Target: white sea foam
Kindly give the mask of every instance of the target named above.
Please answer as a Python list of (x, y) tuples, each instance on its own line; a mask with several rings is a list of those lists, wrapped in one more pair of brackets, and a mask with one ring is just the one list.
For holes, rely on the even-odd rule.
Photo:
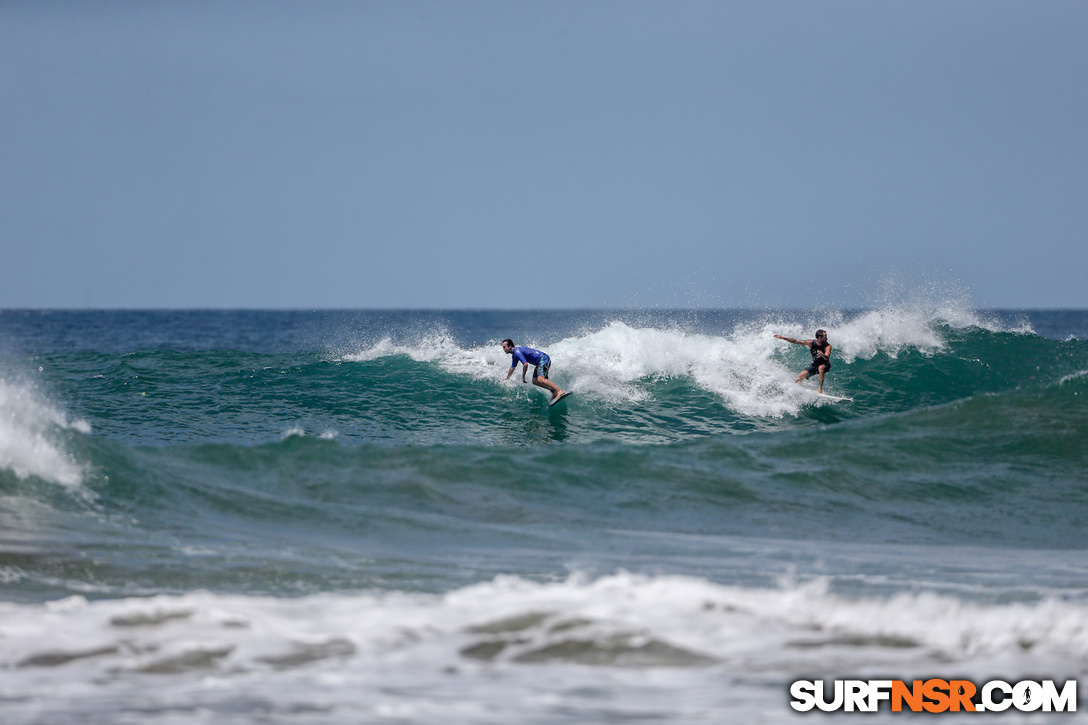
[[(291, 438), (304, 438), (310, 435), (302, 425), (295, 424), (288, 428), (281, 433), (280, 440), (287, 440)], [(336, 440), (339, 436), (339, 432), (332, 429), (328, 429), (314, 435), (321, 440)]]
[(1064, 385), (1075, 380), (1079, 380), (1088, 377), (1088, 370), (1082, 370), (1062, 377), (1058, 382), (1059, 385)]
[(490, 377), (498, 360), (503, 357), (501, 350), (497, 344), (492, 348), (478, 349), (464, 349), (458, 346), (448, 331), (442, 329), (421, 335), (411, 342), (394, 342), (392, 338), (386, 337), (360, 351), (343, 355), (341, 359), (348, 362), (365, 362), (391, 356), (404, 355), (418, 362), (437, 362), (445, 369), (456, 374), (463, 374), (480, 379)]
[(91, 718), (124, 708), (132, 713), (169, 715), (177, 722), (207, 721), (209, 712), (257, 717), (271, 713), (308, 712), (316, 722), (367, 721), (395, 713), (414, 722), (447, 722), (452, 715), (466, 723), (599, 721), (607, 711), (616, 719), (665, 719), (678, 722), (716, 722), (724, 712), (741, 721), (786, 722), (791, 714), (781, 697), (789, 681), (800, 676), (918, 675), (1016, 679), (1044, 672), (1059, 679), (1082, 675), (1088, 652), (1088, 609), (1083, 602), (1042, 601), (1030, 604), (977, 604), (938, 594), (904, 594), (887, 598), (849, 599), (831, 593), (823, 581), (765, 589), (722, 586), (696, 577), (616, 575), (593, 579), (574, 576), (565, 581), (540, 584), (508, 575), (441, 595), (397, 593), (325, 594), (302, 598), (222, 596), (206, 593), (94, 602), (75, 597), (43, 605), (0, 604), (0, 694), (14, 723), (84, 709)]
[(20, 477), (34, 476), (70, 488), (78, 487), (83, 479), (84, 466), (65, 450), (61, 441), (65, 430), (74, 430), (85, 434), (90, 432), (90, 426), (85, 421), (70, 418), (45, 400), (32, 383), (4, 376), (0, 381), (0, 469), (10, 470)]
[[(881, 353), (894, 357), (906, 350), (916, 350), (926, 354), (934, 354), (945, 348), (946, 341), (942, 333), (942, 328), (961, 329), (975, 327), (992, 332), (1011, 332), (1026, 334), (1033, 332), (1026, 321), (1019, 321), (1011, 328), (972, 309), (951, 304), (927, 304), (919, 302), (909, 305), (887, 307), (865, 312), (849, 320), (838, 319), (821, 327), (826, 327), (838, 353), (846, 363), (858, 359), (869, 359)], [(806, 337), (810, 337), (815, 329), (807, 331)]]
[(305, 437), (306, 433), (303, 427), (298, 425), (294, 425), (284, 431), (281, 436), (281, 440), (284, 440), (295, 437)]
[(791, 388), (792, 377), (789, 369), (775, 359), (774, 338), (744, 333), (729, 335), (710, 335), (675, 329), (633, 328), (622, 322), (614, 322), (599, 331), (577, 338), (568, 338), (550, 347), (549, 354), (557, 361), (562, 361), (561, 369), (569, 381), (565, 387), (598, 395), (611, 402), (640, 401), (650, 396), (645, 384), (668, 379), (688, 378), (702, 388), (721, 397), (727, 406), (741, 413), (759, 416), (777, 416), (796, 412), (804, 401), (801, 391)]
[[(808, 363), (808, 357), (773, 337), (776, 333), (800, 339), (810, 339), (819, 326), (827, 330), (834, 349), (833, 361), (840, 366), (883, 354), (894, 357), (910, 349), (932, 356), (946, 347), (945, 330), (975, 326), (995, 330), (1002, 328), (956, 300), (935, 302), (919, 301), (876, 309), (848, 317), (838, 311), (804, 320), (769, 316), (717, 333), (692, 331), (681, 327), (639, 327), (615, 320), (598, 329), (558, 340), (519, 340), (519, 344), (545, 350), (553, 360), (552, 379), (561, 386), (610, 405), (644, 402), (652, 396), (651, 384), (667, 379), (687, 379), (721, 399), (730, 410), (754, 417), (778, 417), (797, 414), (804, 405), (823, 404), (809, 391), (792, 383)], [(417, 361), (435, 363), (448, 372), (481, 380), (503, 381), (511, 359), (502, 353), (498, 340), (481, 348), (461, 349), (449, 333), (440, 329), (409, 343), (395, 343), (388, 337), (360, 352), (343, 356), (346, 361), (364, 362), (394, 355), (406, 355)], [(520, 385), (520, 368), (510, 383)]]

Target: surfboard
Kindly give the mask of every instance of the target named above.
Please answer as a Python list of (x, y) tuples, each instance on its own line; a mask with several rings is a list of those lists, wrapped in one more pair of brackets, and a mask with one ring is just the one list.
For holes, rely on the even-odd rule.
[(561, 401), (571, 396), (574, 393), (568, 391), (554, 399), (549, 403), (549, 407), (554, 406)]
[(819, 393), (815, 393), (820, 397), (826, 398), (836, 402), (852, 402), (854, 398), (847, 397), (843, 397), (826, 394), (817, 392)]

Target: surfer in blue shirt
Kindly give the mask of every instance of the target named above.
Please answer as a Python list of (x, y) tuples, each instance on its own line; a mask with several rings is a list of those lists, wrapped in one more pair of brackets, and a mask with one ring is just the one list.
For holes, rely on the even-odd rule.
[(551, 361), (547, 353), (528, 347), (516, 347), (511, 339), (505, 339), (502, 343), (503, 353), (512, 355), (512, 361), (504, 382), (510, 379), (520, 360), (522, 367), (522, 376), (524, 384), (528, 365), (533, 364), (534, 368), (532, 379), (533, 384), (545, 388), (551, 392), (553, 402), (567, 393), (548, 379)]
[(818, 393), (822, 393), (825, 374), (831, 369), (830, 355), (833, 347), (828, 343), (826, 330), (816, 330), (815, 339), (800, 340), (776, 334), (773, 337), (795, 344), (808, 345), (812, 356), (813, 362), (807, 369), (801, 372), (796, 381), (800, 383), (811, 375), (818, 375), (819, 383)]

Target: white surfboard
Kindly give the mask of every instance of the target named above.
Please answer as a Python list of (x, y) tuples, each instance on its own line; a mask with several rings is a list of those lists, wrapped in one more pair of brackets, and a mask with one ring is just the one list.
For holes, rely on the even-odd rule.
[(854, 398), (847, 397), (843, 397), (826, 394), (817, 392), (816, 395), (820, 397), (826, 398), (836, 402), (852, 402)]

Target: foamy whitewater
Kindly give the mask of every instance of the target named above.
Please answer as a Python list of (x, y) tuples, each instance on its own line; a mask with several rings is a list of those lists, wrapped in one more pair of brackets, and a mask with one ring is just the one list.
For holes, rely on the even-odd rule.
[[(385, 312), (1, 312), (0, 330), (0, 723), (779, 723), (802, 717), (897, 722), (904, 713), (799, 715), (790, 708), (789, 684), (798, 679), (930, 678), (1083, 680), (1088, 667), (1088, 404), (1088, 312), (978, 311), (956, 302), (902, 302), (859, 311)], [(511, 362), (498, 345), (504, 337), (549, 352), (553, 379), (576, 396), (552, 409), (542, 389), (504, 378)], [(835, 353), (824, 391), (851, 401), (823, 399), (793, 379), (810, 362), (807, 350), (772, 336), (807, 338), (825, 327)], [(1081, 717), (1010, 710), (989, 718), (1012, 723)]]
[(9, 470), (20, 477), (35, 476), (68, 487), (77, 487), (82, 479), (81, 465), (56, 442), (49, 432), (70, 429), (89, 435), (91, 428), (82, 420), (69, 421), (66, 416), (45, 402), (31, 384), (0, 378), (0, 468)]

